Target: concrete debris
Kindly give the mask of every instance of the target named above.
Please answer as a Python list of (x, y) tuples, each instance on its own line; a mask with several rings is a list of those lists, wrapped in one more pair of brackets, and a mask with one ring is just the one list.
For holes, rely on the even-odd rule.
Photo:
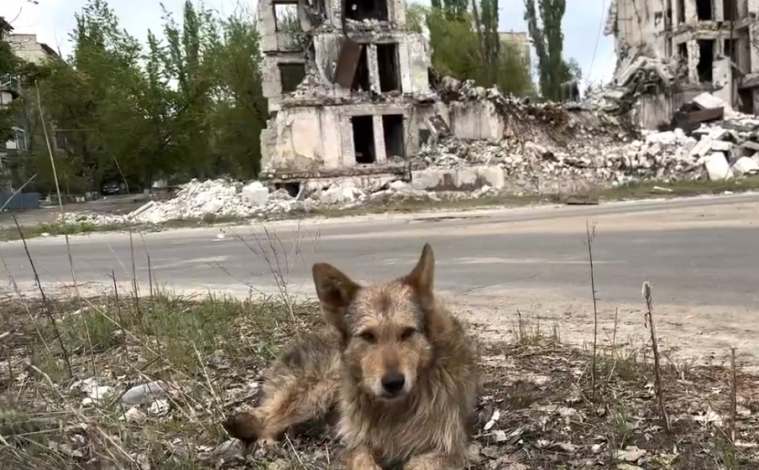
[(708, 174), (709, 180), (713, 181), (730, 179), (733, 175), (730, 166), (724, 153), (720, 152), (713, 152), (706, 158), (705, 167)]
[[(379, 188), (364, 186), (350, 178), (340, 178), (321, 187), (317, 185), (307, 191), (303, 189), (295, 197), (282, 188), (270, 193), (268, 188), (257, 181), (246, 185), (222, 179), (201, 182), (194, 180), (183, 186), (173, 199), (165, 201), (151, 201), (127, 215), (95, 214), (90, 213), (80, 214), (72, 213), (66, 214), (66, 224), (86, 223), (97, 225), (157, 225), (174, 220), (195, 220), (242, 219), (258, 217), (276, 216), (297, 210), (308, 212), (320, 207), (331, 206), (346, 208), (362, 204), (412, 199), (436, 200), (443, 196), (414, 188), (401, 181), (393, 181)], [(486, 191), (481, 190), (470, 194), (453, 194), (444, 197), (478, 197)]]
[[(556, 181), (569, 178), (583, 180), (604, 186), (652, 180), (667, 181), (708, 177), (714, 181), (759, 172), (759, 122), (754, 116), (742, 116), (732, 120), (701, 125), (689, 135), (681, 129), (670, 131), (643, 131), (640, 139), (625, 141), (621, 138), (615, 140), (601, 134), (580, 136), (568, 142), (546, 140), (537, 144), (534, 140), (506, 139), (499, 142), (462, 140), (451, 137), (425, 145), (412, 164), (413, 170), (487, 166), (490, 172), (501, 170), (505, 180), (512, 182), (523, 182), (525, 191), (530, 192), (529, 181)], [(540, 186), (542, 192), (547, 188)]]
[(752, 157), (742, 157), (737, 160), (733, 166), (732, 170), (735, 176), (741, 176), (749, 174), (755, 174), (759, 173), (759, 155), (756, 155)]
[(724, 108), (726, 105), (725, 101), (707, 92), (703, 92), (692, 99), (691, 101), (695, 104), (702, 109), (709, 109)]

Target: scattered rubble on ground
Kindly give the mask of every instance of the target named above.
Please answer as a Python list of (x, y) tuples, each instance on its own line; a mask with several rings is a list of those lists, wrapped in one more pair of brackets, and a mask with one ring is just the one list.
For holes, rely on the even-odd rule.
[(201, 221), (229, 220), (281, 215), (296, 211), (309, 212), (316, 208), (333, 206), (347, 208), (365, 204), (384, 203), (400, 200), (416, 199), (436, 201), (445, 198), (473, 198), (489, 192), (490, 188), (482, 188), (476, 192), (444, 194), (416, 189), (401, 181), (392, 181), (377, 191), (367, 191), (354, 181), (349, 180), (327, 183), (321, 188), (314, 189), (308, 195), (304, 191), (294, 197), (283, 188), (271, 192), (258, 181), (247, 185), (225, 179), (201, 181), (194, 180), (182, 187), (173, 198), (166, 201), (151, 201), (127, 215), (84, 213), (66, 213), (66, 223), (90, 223), (96, 225), (156, 225), (172, 221), (188, 220)]

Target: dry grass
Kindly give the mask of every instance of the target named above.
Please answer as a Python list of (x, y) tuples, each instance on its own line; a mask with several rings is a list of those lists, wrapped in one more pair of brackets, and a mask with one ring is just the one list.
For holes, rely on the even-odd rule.
[[(305, 241), (319, 236), (299, 233), (292, 246), (285, 246), (272, 234), (265, 231), (246, 244), (252, 254), (266, 262), (279, 289), (275, 297), (252, 296), (244, 300), (212, 295), (184, 299), (150, 286), (148, 293), (113, 290), (95, 298), (31, 299), (18, 292), (2, 301), (0, 316), (0, 469), (188, 469), (211, 468), (337, 469), (339, 446), (324, 430), (307, 428), (289, 434), (280, 449), (264, 456), (243, 452), (237, 441), (230, 441), (219, 423), (229, 413), (256, 402), (264, 369), (282, 345), (321, 322), (316, 304), (294, 300), (288, 289), (288, 273), (303, 256)], [(617, 344), (616, 333), (609, 349), (594, 344), (582, 349), (561, 343), (561, 327), (528, 320), (516, 311), (512, 336), (484, 347), (482, 392), (472, 426), (471, 469), (538, 469), (635, 468), (726, 469), (759, 468), (759, 378), (742, 373), (739, 367), (715, 365), (702, 367), (671, 362), (655, 366), (651, 345), (635, 346)], [(139, 393), (144, 384), (152, 383), (151, 393)], [(591, 259), (593, 238), (588, 232), (588, 252)], [(665, 407), (671, 432), (661, 417)], [(597, 284), (591, 275), (594, 296)]]
[[(8, 300), (2, 305), (6, 329), (0, 342), (0, 468), (58, 469), (99, 468), (302, 468), (333, 469), (339, 447), (324, 433), (306, 429), (290, 435), (280, 450), (262, 458), (242, 455), (234, 442), (228, 442), (219, 423), (228, 412), (255, 403), (263, 371), (280, 346), (321, 321), (314, 304), (287, 305), (277, 299), (241, 301), (222, 297), (183, 299), (157, 293), (138, 301), (111, 295), (88, 299), (83, 310), (73, 301), (54, 301), (51, 306), (71, 364), (70, 373), (42, 301)], [(561, 344), (560, 330), (523, 319), (516, 320), (513, 337), (485, 346), (483, 386), (477, 415), (473, 421), (472, 468), (614, 468), (620, 459), (641, 468), (724, 469), (757, 468), (759, 456), (759, 379), (737, 372), (735, 442), (730, 432), (732, 373), (728, 366), (698, 367), (666, 364), (660, 370), (673, 432), (667, 433), (658, 412), (650, 347), (615, 346), (598, 352), (595, 401), (591, 394), (591, 350)], [(139, 404), (123, 404), (123, 394), (136, 385), (158, 381), (166, 391)]]

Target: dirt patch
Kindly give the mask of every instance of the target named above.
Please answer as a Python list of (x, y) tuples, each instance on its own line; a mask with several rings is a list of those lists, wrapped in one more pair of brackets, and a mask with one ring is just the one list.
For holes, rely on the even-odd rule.
[[(738, 358), (743, 369), (759, 374), (759, 328), (753, 320), (759, 314), (759, 310), (738, 306), (699, 306), (661, 303), (655, 306), (656, 326), (662, 349), (668, 362), (687, 361), (701, 365), (726, 362), (732, 348), (736, 348)], [(594, 329), (593, 304), (591, 298), (573, 298), (548, 290), (512, 289), (498, 289), (492, 291), (450, 296), (450, 301), (460, 313), (471, 322), (482, 326), (481, 333), (486, 340), (498, 342), (514, 336), (518, 323), (518, 312), (526, 320), (537, 325), (546, 333), (556, 327), (560, 329), (562, 341), (580, 348), (592, 342)], [(606, 346), (615, 343), (636, 348), (649, 342), (649, 333), (644, 324), (644, 304), (642, 300), (639, 304), (598, 302), (597, 307), (599, 312), (598, 342)]]
[[(219, 298), (174, 298), (156, 294), (146, 299), (102, 297), (79, 301), (58, 301), (47, 306), (38, 301), (7, 300), (0, 307), (3, 322), (0, 337), (0, 468), (71, 469), (119, 468), (152, 469), (240, 468), (313, 469), (339, 468), (339, 446), (318, 426), (291, 431), (279, 449), (265, 456), (243, 451), (237, 441), (229, 440), (219, 423), (227, 413), (254, 404), (259, 395), (262, 373), (281, 345), (321, 322), (315, 305)], [(759, 379), (738, 369), (735, 383), (730, 369), (715, 365), (703, 367), (668, 364), (661, 369), (666, 407), (673, 430), (668, 433), (658, 411), (649, 349), (618, 346), (600, 348), (595, 369), (589, 352), (560, 343), (561, 330), (519, 321), (511, 337), (483, 343), (482, 391), (472, 426), (471, 465), (473, 469), (643, 468), (734, 469), (759, 466)], [(476, 324), (481, 339), (490, 337)]]

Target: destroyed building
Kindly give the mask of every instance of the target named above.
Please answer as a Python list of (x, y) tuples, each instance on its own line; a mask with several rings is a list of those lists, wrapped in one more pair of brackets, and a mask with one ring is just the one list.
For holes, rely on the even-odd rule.
[[(428, 43), (423, 35), (410, 30), (406, 22), (405, 0), (346, 1), (342, 2), (263, 0), (259, 4), (259, 19), (264, 57), (263, 92), (268, 101), (269, 120), (261, 135), (262, 165), (261, 179), (293, 189), (298, 182), (343, 177), (363, 178), (368, 185), (382, 184), (410, 171), (409, 156), (414, 155), (427, 140), (441, 138), (449, 133), (468, 139), (500, 139), (503, 135), (503, 127), (491, 102), (465, 103), (448, 107), (431, 87), (430, 54)], [(288, 9), (297, 15), (297, 32), (278, 16)]]
[[(406, 30), (405, 2), (378, 0), (363, 2), (356, 1), (299, 3), (264, 0), (259, 3), (259, 18), (262, 35), (262, 49), (265, 55), (263, 92), (268, 101), (269, 121), (261, 136), (263, 178), (278, 181), (298, 180), (316, 177), (335, 177), (362, 174), (368, 175), (393, 174), (403, 171), (403, 159), (407, 154), (415, 152), (430, 130), (425, 123), (434, 113), (435, 99), (429, 88), (427, 44), (423, 36)], [(297, 13), (299, 31), (284, 31), (277, 15), (289, 3)]]
[(640, 100), (640, 121), (645, 127), (652, 128), (670, 119), (674, 112), (694, 97), (706, 91), (726, 102), (726, 107), (750, 114), (759, 112), (759, 5), (757, 0), (613, 0), (610, 7), (605, 34), (614, 36), (618, 62), (615, 77), (616, 90), (613, 97), (620, 100), (626, 95), (635, 94)]

